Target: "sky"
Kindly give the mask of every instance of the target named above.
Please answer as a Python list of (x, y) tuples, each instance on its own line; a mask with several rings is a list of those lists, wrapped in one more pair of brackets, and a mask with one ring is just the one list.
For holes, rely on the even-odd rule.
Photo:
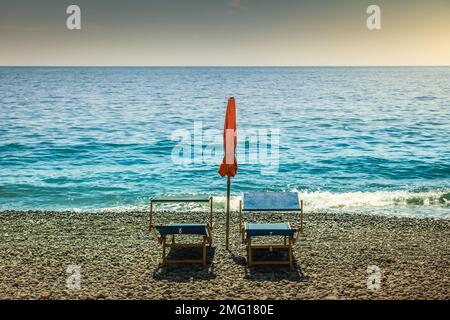
[[(0, 65), (7, 66), (172, 66), (365, 66), (450, 65), (450, 0), (306, 0), (130, 0), (124, 1), (68, 0), (0, 0)], [(81, 30), (69, 30), (66, 26), (66, 7), (76, 3), (81, 9)], [(368, 5), (377, 4), (381, 10), (381, 30), (369, 30), (366, 25)]]

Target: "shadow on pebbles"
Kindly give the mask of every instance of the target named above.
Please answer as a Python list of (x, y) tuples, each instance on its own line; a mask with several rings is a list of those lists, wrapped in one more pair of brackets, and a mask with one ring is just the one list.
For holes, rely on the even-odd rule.
[[(449, 299), (450, 228), (447, 220), (396, 218), (351, 214), (311, 214), (306, 216), (305, 234), (294, 246), (295, 265), (291, 270), (288, 266), (258, 266), (248, 269), (245, 249), (240, 240), (237, 221), (232, 220), (230, 251), (224, 250), (223, 215), (218, 215), (213, 246), (208, 249), (208, 265), (160, 265), (161, 247), (147, 230), (148, 216), (145, 212), (105, 213), (6, 211), (0, 213), (0, 299), (256, 299)], [(200, 250), (181, 250), (168, 253), (174, 257), (200, 256)], [(266, 257), (284, 258), (284, 252), (260, 252), (254, 254)]]

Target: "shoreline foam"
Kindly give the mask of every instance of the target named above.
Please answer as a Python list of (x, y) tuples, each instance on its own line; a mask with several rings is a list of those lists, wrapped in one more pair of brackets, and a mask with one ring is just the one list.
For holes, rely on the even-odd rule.
[[(321, 213), (325, 212), (338, 213), (363, 213), (371, 215), (392, 216), (418, 218), (429, 218), (450, 219), (450, 189), (446, 188), (422, 191), (399, 190), (381, 191), (362, 191), (335, 193), (324, 191), (307, 191), (303, 192), (303, 196), (306, 210), (311, 213)], [(148, 202), (134, 205), (121, 205), (113, 207), (95, 208), (63, 208), (60, 210), (55, 210), (39, 209), (39, 211), (63, 211), (86, 212), (120, 212), (143, 211), (148, 210)], [(205, 210), (201, 206), (189, 204), (166, 204), (161, 208), (166, 211), (194, 211)], [(214, 211), (225, 211), (226, 197), (214, 195)], [(230, 205), (232, 211), (237, 212), (239, 207), (239, 201), (243, 197), (234, 195), (231, 199)], [(0, 211), (31, 211), (18, 208), (7, 208)], [(296, 192), (301, 190), (293, 189), (292, 191)]]

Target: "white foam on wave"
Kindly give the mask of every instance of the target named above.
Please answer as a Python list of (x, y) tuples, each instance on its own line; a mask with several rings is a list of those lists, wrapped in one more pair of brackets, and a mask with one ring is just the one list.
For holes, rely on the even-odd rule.
[[(309, 213), (320, 212), (364, 212), (368, 211), (375, 212), (383, 212), (379, 209), (386, 209), (384, 212), (391, 215), (405, 215), (398, 210), (403, 209), (410, 209), (410, 211), (416, 209), (427, 209), (427, 216), (435, 216), (441, 218), (450, 218), (450, 189), (435, 190), (418, 192), (403, 190), (385, 191), (363, 192), (353, 192), (335, 193), (324, 191), (302, 191), (304, 201), (305, 211)], [(174, 203), (172, 204), (157, 204), (157, 210), (168, 211), (203, 211), (209, 209), (207, 204)], [(119, 206), (111, 208), (103, 208), (88, 211), (101, 212), (122, 212), (145, 211), (149, 210), (149, 204), (140, 204), (131, 206)], [(213, 196), (214, 212), (224, 212), (226, 208), (226, 196)], [(230, 207), (233, 212), (239, 211), (239, 201), (243, 198), (240, 196), (232, 196), (230, 200)], [(437, 214), (432, 214), (434, 209)], [(290, 191), (298, 192), (294, 189)], [(413, 216), (416, 214), (407, 214)]]
[(325, 211), (329, 209), (362, 208), (378, 208), (401, 207), (426, 206), (450, 206), (450, 201), (443, 196), (448, 192), (442, 190), (438, 191), (414, 192), (402, 190), (396, 191), (355, 192), (339, 193), (335, 193), (319, 191), (309, 192), (304, 192), (305, 205), (312, 211)]
[[(302, 192), (303, 197), (308, 211), (326, 211), (330, 209), (361, 208), (377, 208), (425, 206), (433, 206), (446, 207), (450, 206), (449, 194), (450, 190), (438, 190), (423, 192), (413, 192), (404, 190), (392, 191), (358, 192), (335, 193), (323, 191), (313, 191), (311, 192), (306, 190)], [(234, 196), (231, 200), (230, 206), (232, 210), (237, 211), (239, 206), (239, 200), (241, 200), (241, 196)], [(214, 197), (214, 201), (218, 203), (218, 207), (225, 208), (226, 197), (222, 196)], [(298, 190), (294, 189), (290, 191), (298, 192)]]

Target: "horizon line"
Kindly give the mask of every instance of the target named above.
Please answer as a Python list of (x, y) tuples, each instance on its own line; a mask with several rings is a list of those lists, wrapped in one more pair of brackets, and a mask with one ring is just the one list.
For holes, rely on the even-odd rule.
[(22, 67), (49, 68), (53, 67), (56, 68), (90, 68), (88, 67), (99, 68), (103, 67), (108, 68), (125, 68), (129, 67), (138, 68), (322, 68), (374, 68), (381, 67), (379, 68), (398, 67), (450, 67), (450, 64), (446, 65), (0, 65), (0, 68), (18, 68)]

